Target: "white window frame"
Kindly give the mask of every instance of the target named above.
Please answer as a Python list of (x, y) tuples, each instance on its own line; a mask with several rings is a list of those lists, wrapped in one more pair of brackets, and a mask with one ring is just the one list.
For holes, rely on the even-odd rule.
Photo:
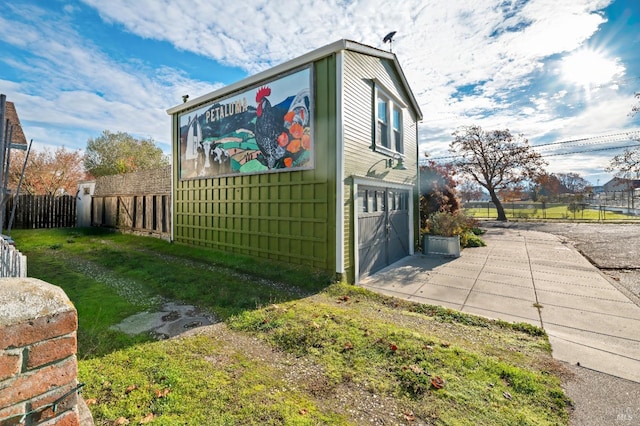
[[(397, 98), (389, 94), (391, 92), (383, 88), (379, 82), (374, 81), (374, 102), (373, 109), (374, 131), (372, 149), (392, 157), (398, 154), (404, 157), (404, 120), (406, 105)], [(385, 103), (385, 122), (380, 118), (379, 109), (380, 100)], [(382, 133), (380, 129), (384, 129), (387, 143), (385, 147)], [(399, 119), (396, 123), (396, 111)]]

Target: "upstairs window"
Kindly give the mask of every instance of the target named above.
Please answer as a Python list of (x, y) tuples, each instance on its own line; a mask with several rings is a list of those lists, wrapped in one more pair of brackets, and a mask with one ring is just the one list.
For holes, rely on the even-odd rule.
[(388, 111), (389, 101), (386, 97), (378, 96), (377, 101), (377, 139), (376, 144), (386, 148), (390, 148), (389, 143), (389, 128)]
[(403, 153), (402, 134), (402, 114), (400, 109), (394, 106), (393, 109), (393, 121), (392, 130), (394, 146), (395, 151), (399, 153)]
[(377, 85), (375, 85), (375, 103), (376, 107), (375, 112), (375, 137), (374, 150), (382, 152), (391, 155), (397, 153), (403, 154), (403, 105), (398, 101), (393, 98)]

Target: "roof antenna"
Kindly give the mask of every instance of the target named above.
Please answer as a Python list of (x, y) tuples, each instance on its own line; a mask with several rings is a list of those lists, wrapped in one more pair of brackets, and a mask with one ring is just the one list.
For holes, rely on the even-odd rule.
[(393, 38), (395, 35), (397, 31), (393, 31), (389, 33), (383, 38), (383, 42), (386, 43), (388, 42), (389, 44), (389, 51), (392, 52), (392, 48)]

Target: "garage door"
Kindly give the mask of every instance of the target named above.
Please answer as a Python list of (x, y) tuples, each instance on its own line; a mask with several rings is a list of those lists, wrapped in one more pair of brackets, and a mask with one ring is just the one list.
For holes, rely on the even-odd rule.
[(359, 273), (361, 277), (371, 274), (409, 255), (409, 212), (408, 208), (409, 196), (409, 191), (386, 188), (358, 187), (358, 198), (359, 209), (358, 218), (358, 233)]

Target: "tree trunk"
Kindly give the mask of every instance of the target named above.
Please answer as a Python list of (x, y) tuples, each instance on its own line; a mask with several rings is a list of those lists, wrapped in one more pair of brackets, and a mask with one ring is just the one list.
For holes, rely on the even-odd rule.
[(501, 203), (496, 194), (494, 190), (490, 190), (489, 193), (492, 201), (496, 207), (496, 208), (498, 215), (497, 220), (500, 221), (507, 221), (507, 220), (504, 208)]

